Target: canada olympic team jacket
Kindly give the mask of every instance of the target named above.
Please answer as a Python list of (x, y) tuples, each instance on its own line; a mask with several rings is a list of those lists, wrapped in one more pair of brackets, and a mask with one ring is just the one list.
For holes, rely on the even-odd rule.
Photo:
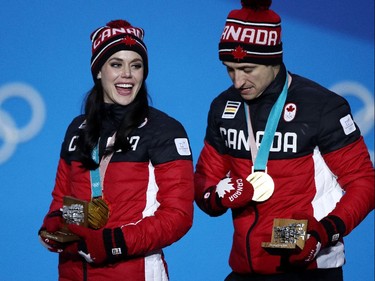
[[(374, 209), (374, 171), (370, 158), (359, 129), (353, 121), (348, 103), (340, 96), (303, 77), (291, 74), (292, 79), (271, 148), (267, 164), (267, 172), (273, 178), (275, 185), (274, 193), (267, 201), (260, 203), (251, 202), (245, 207), (232, 210), (234, 229), (233, 242), (229, 260), (232, 270), (238, 273), (272, 274), (280, 273), (281, 255), (272, 255), (260, 246), (262, 242), (271, 242), (273, 218), (290, 218), (294, 212), (302, 212), (313, 216), (318, 220), (329, 214), (339, 216), (346, 226), (345, 236), (361, 222), (370, 211)], [(199, 207), (210, 216), (219, 216), (228, 210), (209, 197), (215, 196), (215, 187), (231, 171), (245, 179), (251, 173), (252, 163), (248, 139), (248, 133), (244, 109), (244, 101), (236, 90), (232, 86), (213, 100), (210, 108), (204, 146), (197, 162), (195, 174), (195, 199)], [(264, 132), (268, 116), (272, 107), (282, 90), (287, 74), (284, 64), (273, 82), (260, 97), (249, 102), (253, 130), (258, 147)], [(345, 260), (343, 240), (334, 246), (321, 250), (311, 268), (333, 268), (342, 266)]]
[[(63, 252), (59, 254), (59, 280), (126, 280), (143, 281), (168, 280), (168, 273), (162, 249), (180, 239), (192, 226), (194, 193), (192, 157), (187, 135), (183, 127), (179, 122), (151, 106), (149, 116), (139, 128), (135, 129), (130, 138), (132, 149), (125, 153), (118, 151), (113, 154), (105, 174), (103, 186), (103, 195), (110, 207), (110, 216), (105, 228), (112, 228), (121, 227), (126, 244), (128, 259), (104, 266), (92, 266), (79, 256), (66, 256)], [(80, 167), (75, 144), (80, 129), (84, 124), (84, 116), (79, 116), (73, 120), (67, 130), (62, 147), (50, 211), (57, 210), (62, 207), (62, 197), (66, 195), (89, 201), (91, 196), (90, 172)], [(114, 133), (115, 127), (111, 128), (112, 120), (107, 120), (101, 139), (101, 146), (108, 141), (109, 137)]]

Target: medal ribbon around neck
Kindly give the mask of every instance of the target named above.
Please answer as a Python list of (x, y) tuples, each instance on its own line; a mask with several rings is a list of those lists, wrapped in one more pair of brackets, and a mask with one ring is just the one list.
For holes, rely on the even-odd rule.
[[(92, 199), (89, 203), (88, 208), (88, 223), (91, 228), (98, 229), (104, 226), (107, 222), (109, 215), (109, 209), (108, 204), (104, 200), (102, 194), (102, 189), (104, 178), (105, 173), (113, 153), (106, 156), (99, 162), (99, 156), (98, 145), (92, 150), (92, 158), (95, 162), (99, 163), (99, 168), (90, 171), (91, 188), (92, 194)], [(110, 144), (113, 143), (115, 134), (110, 140)]]
[(271, 147), (278, 123), (280, 119), (281, 113), (286, 100), (288, 89), (288, 72), (287, 74), (285, 83), (281, 93), (272, 108), (266, 124), (265, 131), (258, 151), (256, 144), (252, 127), (251, 123), (250, 112), (249, 104), (245, 103), (245, 107), (246, 120), (247, 124), (250, 143), (251, 154), (253, 162), (253, 171), (266, 171), (267, 163)]
[(267, 200), (272, 196), (275, 187), (274, 182), (270, 175), (267, 172), (267, 163), (271, 147), (278, 123), (281, 115), (282, 109), (285, 103), (288, 89), (288, 74), (287, 72), (286, 80), (282, 91), (272, 108), (266, 124), (264, 135), (258, 151), (251, 122), (250, 111), (249, 105), (245, 102), (245, 111), (249, 137), (250, 146), (250, 150), (253, 162), (252, 173), (245, 179), (254, 187), (254, 192), (252, 200), (256, 202), (262, 202)]
[[(92, 193), (92, 198), (102, 197), (102, 186), (101, 179), (100, 175), (99, 168), (98, 168), (94, 170), (90, 170), (91, 185)], [(97, 146), (93, 149), (92, 154), (92, 159), (97, 163), (99, 163), (99, 159), (98, 146)]]
[[(92, 159), (97, 163), (99, 163), (99, 168), (98, 168), (94, 170), (90, 170), (91, 187), (92, 191), (92, 198), (95, 198), (102, 197), (103, 184), (104, 178), (105, 173), (111, 158), (114, 154), (112, 153), (106, 156), (102, 159), (102, 161), (99, 160), (99, 140), (98, 143), (95, 147), (92, 152)], [(109, 145), (113, 145), (116, 133), (111, 137), (110, 136), (107, 146)]]

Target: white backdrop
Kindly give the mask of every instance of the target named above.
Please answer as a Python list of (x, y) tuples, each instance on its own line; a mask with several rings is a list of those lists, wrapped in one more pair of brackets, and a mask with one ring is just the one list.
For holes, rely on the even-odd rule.
[[(1, 195), (0, 208), (2, 228), (0, 240), (0, 281), (37, 280), (57, 280), (57, 255), (48, 252), (38, 243), (37, 232), (50, 203), (60, 146), (66, 127), (74, 116), (80, 113), (82, 99), (92, 85), (89, 62), (91, 49), (89, 35), (96, 28), (113, 19), (123, 18), (146, 30), (145, 41), (149, 51), (150, 73), (147, 82), (153, 105), (181, 121), (189, 134), (195, 162), (202, 147), (209, 104), (218, 93), (230, 85), (225, 69), (218, 60), (217, 46), (227, 14), (232, 9), (240, 7), (240, 1), (228, 0), (152, 1), (148, 0), (104, 1), (13, 0), (1, 5), (0, 14), (0, 187)], [(346, 97), (351, 104), (355, 118), (361, 129), (373, 158), (374, 146), (374, 0), (362, 0), (359, 7), (349, 0), (322, 1), (294, 0), (274, 0), (273, 8), (282, 18), (284, 57), (288, 70), (310, 78)], [(232, 228), (230, 213), (218, 218), (209, 218), (196, 207), (193, 228), (180, 241), (165, 250), (172, 281), (221, 281), (230, 271), (227, 262), (231, 244)], [(374, 281), (374, 211), (346, 239), (347, 263), (344, 267), (345, 280)]]

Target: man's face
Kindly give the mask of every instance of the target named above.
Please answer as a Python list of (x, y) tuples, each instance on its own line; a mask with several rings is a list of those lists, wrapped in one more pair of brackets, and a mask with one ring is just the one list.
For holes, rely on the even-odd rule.
[(243, 99), (248, 100), (252, 100), (260, 96), (263, 92), (275, 78), (281, 66), (262, 65), (250, 63), (242, 63), (228, 62), (224, 61), (223, 63), (226, 67), (229, 75), (232, 81), (234, 86), (240, 93)]

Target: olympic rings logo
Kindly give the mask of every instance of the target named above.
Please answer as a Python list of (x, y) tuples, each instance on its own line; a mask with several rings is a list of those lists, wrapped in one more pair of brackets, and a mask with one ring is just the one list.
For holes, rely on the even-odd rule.
[[(43, 126), (45, 120), (46, 110), (43, 100), (38, 92), (30, 86), (22, 83), (11, 83), (0, 88), (0, 165), (8, 160), (14, 153), (19, 143), (26, 142), (36, 136)], [(31, 116), (29, 122), (21, 127), (18, 127), (14, 119), (10, 114), (2, 109), (3, 104), (8, 100), (13, 98), (20, 98), (26, 102), (27, 102), (31, 110)]]

